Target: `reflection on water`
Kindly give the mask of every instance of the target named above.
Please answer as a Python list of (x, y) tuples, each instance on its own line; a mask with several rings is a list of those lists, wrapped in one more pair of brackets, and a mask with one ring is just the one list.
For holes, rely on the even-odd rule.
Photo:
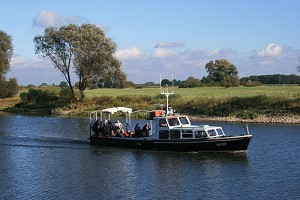
[[(298, 125), (273, 125), (253, 124), (249, 126), (250, 130), (254, 134), (254, 138), (251, 142), (247, 153), (177, 152), (165, 152), (90, 146), (87, 139), (89, 132), (87, 119), (73, 118), (8, 115), (0, 114), (0, 199), (7, 199), (297, 199), (300, 189), (299, 184), (299, 152), (300, 130)], [(242, 131), (243, 124), (221, 123), (226, 132), (237, 132)]]

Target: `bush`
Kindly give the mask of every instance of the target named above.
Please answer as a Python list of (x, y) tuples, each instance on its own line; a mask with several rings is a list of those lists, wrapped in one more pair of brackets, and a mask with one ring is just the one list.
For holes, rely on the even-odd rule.
[(1, 79), (0, 77), (0, 98), (3, 98), (12, 97), (16, 95), (18, 91), (18, 86), (16, 78), (12, 78), (7, 81), (5, 79)]
[(58, 99), (58, 95), (53, 91), (44, 90), (38, 89), (34, 89), (30, 88), (28, 91), (28, 93), (21, 93), (20, 96), (22, 102), (29, 104), (33, 104), (42, 105), (55, 103)]

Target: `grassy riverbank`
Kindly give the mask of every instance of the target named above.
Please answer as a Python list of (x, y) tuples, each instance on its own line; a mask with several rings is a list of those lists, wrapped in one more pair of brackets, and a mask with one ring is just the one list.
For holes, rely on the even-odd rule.
[[(175, 94), (170, 96), (169, 103), (180, 113), (188, 114), (195, 119), (210, 121), (236, 121), (259, 122), (267, 123), (271, 122), (278, 123), (300, 123), (300, 87), (295, 85), (283, 85), (279, 86), (269, 86), (247, 87), (228, 88), (214, 87), (186, 88), (175, 88)], [(87, 116), (88, 111), (116, 106), (124, 106), (133, 108), (133, 110), (149, 110), (161, 108), (157, 104), (165, 104), (166, 100), (165, 96), (159, 94), (159, 88), (151, 87), (153, 88), (137, 88), (115, 89), (101, 89), (85, 90), (86, 98), (83, 102), (79, 102), (75, 105), (64, 105), (60, 103), (43, 104), (39, 105), (31, 104), (18, 104), (12, 107), (12, 102), (21, 102), (17, 97), (10, 99), (1, 99), (0, 104), (0, 109), (5, 109), (12, 112), (33, 112), (45, 111), (54, 114), (58, 114), (82, 116)], [(50, 87), (51, 95), (59, 95), (59, 88)], [(56, 88), (58, 92), (53, 92)]]
[[(175, 95), (180, 95), (187, 98), (192, 97), (204, 96), (209, 97), (241, 97), (252, 96), (263, 95), (271, 97), (280, 97), (295, 98), (300, 97), (300, 86), (296, 85), (261, 85), (263, 86), (251, 87), (233, 87), (229, 88), (219, 87), (209, 87), (187, 88), (175, 88)], [(87, 97), (111, 96), (116, 97), (116, 96), (131, 95), (141, 95), (154, 96), (159, 95), (160, 89), (156, 87), (149, 87), (145, 88), (136, 88), (114, 89), (100, 89), (86, 90), (85, 93)], [(169, 88), (169, 89), (170, 92), (173, 89)]]

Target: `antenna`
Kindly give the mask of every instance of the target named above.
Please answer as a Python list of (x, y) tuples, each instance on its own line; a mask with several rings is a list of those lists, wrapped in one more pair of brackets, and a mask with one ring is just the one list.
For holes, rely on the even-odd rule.
[(172, 92), (169, 92), (168, 90), (168, 86), (166, 83), (166, 92), (164, 91), (162, 86), (161, 85), (161, 75), (160, 78), (160, 94), (161, 94), (165, 95), (167, 99), (166, 110), (166, 115), (167, 115), (171, 114), (169, 112), (169, 105), (168, 101), (169, 99), (169, 95), (170, 95), (174, 94), (174, 90), (173, 77), (173, 73), (172, 75)]

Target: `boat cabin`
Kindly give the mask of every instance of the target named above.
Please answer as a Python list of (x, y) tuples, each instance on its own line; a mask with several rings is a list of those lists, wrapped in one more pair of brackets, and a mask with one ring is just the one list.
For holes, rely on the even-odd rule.
[(222, 131), (222, 127), (206, 125), (199, 125), (201, 126), (192, 125), (188, 117), (186, 116), (167, 116), (163, 117), (157, 117), (153, 118), (152, 127), (152, 137), (158, 139), (189, 139), (194, 138), (192, 139), (201, 138), (209, 138), (224, 137), (225, 135), (223, 129)]

